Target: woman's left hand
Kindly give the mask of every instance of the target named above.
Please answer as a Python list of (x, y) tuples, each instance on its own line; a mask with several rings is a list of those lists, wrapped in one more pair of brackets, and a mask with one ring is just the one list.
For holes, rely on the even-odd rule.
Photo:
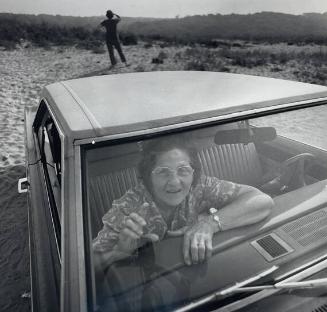
[(167, 231), (168, 236), (179, 236), (184, 235), (183, 252), (184, 260), (187, 265), (195, 264), (200, 263), (210, 258), (212, 254), (212, 238), (215, 231), (214, 227), (211, 222), (210, 222), (205, 219), (201, 219), (195, 224), (190, 226), (186, 226), (178, 230), (174, 231)]

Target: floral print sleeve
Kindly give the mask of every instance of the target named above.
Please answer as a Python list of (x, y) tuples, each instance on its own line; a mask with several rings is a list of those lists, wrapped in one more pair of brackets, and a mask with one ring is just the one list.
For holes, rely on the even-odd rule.
[(146, 195), (145, 187), (142, 184), (132, 189), (131, 189), (124, 194), (121, 198), (114, 200), (110, 209), (102, 218), (103, 227), (96, 237), (93, 241), (93, 250), (101, 252), (112, 250), (118, 240), (120, 231), (122, 230), (126, 218), (133, 212), (137, 213), (142, 217), (143, 217), (147, 224), (146, 229), (149, 233), (153, 233), (158, 235), (160, 239), (162, 239), (167, 229), (167, 227), (158, 209), (152, 200), (149, 200)]
[(202, 177), (201, 181), (202, 195), (201, 211), (208, 209), (212, 207), (219, 209), (230, 203), (235, 200), (238, 195), (239, 190), (241, 186), (238, 184), (229, 181), (221, 180), (217, 178), (213, 177)]
[(106, 214), (102, 217), (103, 227), (99, 232), (97, 236), (93, 241), (93, 247), (95, 251), (107, 251), (112, 249), (117, 242), (120, 230), (125, 219), (129, 214), (136, 210), (138, 199), (137, 193), (130, 189), (124, 196), (119, 199), (114, 200), (111, 207)]

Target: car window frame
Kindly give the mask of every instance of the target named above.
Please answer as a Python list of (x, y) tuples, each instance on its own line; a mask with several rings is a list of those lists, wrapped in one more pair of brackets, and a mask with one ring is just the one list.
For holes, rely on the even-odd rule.
[(61, 264), (61, 252), (62, 224), (63, 190), (62, 186), (64, 177), (56, 172), (56, 177), (59, 183), (60, 195), (55, 197), (52, 184), (54, 180), (50, 177), (49, 166), (56, 170), (52, 164), (47, 163), (43, 149), (45, 145), (45, 136), (40, 137), (39, 131), (46, 131), (49, 142), (49, 151), (52, 155), (54, 149), (51, 145), (48, 132), (45, 128), (47, 121), (50, 118), (57, 132), (60, 143), (60, 166), (62, 169), (63, 163), (63, 156), (62, 158), (63, 147), (62, 132), (58, 126), (58, 124), (45, 99), (41, 99), (39, 107), (33, 125), (33, 130), (36, 140), (38, 151), (40, 157), (39, 161), (42, 168), (42, 173), (44, 178), (45, 188), (48, 200), (49, 208), (54, 235), (56, 239), (56, 243), (59, 260)]

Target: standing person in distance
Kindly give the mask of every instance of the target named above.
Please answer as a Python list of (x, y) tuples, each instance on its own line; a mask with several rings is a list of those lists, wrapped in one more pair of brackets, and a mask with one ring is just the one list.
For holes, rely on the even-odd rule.
[(120, 21), (121, 19), (119, 15), (115, 14), (110, 10), (109, 9), (106, 13), (107, 19), (101, 22), (101, 26), (106, 28), (106, 42), (112, 67), (116, 65), (117, 62), (114, 53), (114, 48), (116, 49), (119, 55), (122, 62), (127, 66), (126, 58), (125, 57), (122, 50), (119, 38), (117, 31), (117, 25)]

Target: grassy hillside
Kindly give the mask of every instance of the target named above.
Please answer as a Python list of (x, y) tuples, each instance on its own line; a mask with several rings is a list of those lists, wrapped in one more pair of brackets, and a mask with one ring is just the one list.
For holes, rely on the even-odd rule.
[(138, 35), (148, 36), (159, 35), (165, 38), (194, 41), (221, 39), (229, 39), (252, 40), (278, 42), (282, 41), (295, 42), (301, 41), (308, 42), (326, 42), (327, 38), (327, 14), (315, 14), (295, 15), (267, 12), (245, 15), (230, 14), (230, 15), (211, 14), (206, 16), (193, 16), (177, 19), (154, 21), (150, 23), (145, 21), (135, 22), (133, 26), (134, 32)]
[[(138, 18), (123, 17), (119, 27), (123, 39), (130, 38), (123, 43), (136, 43), (138, 37), (147, 40), (158, 39), (177, 43), (210, 43), (213, 47), (217, 41), (222, 39), (255, 41), (260, 42), (282, 42), (297, 43), (302, 42), (327, 43), (327, 13), (321, 14), (312, 13), (301, 15), (295, 15), (267, 12), (244, 15), (233, 14), (229, 15), (215, 14), (190, 16), (182, 18), (166, 19)], [(78, 17), (54, 15), (31, 15), (0, 13), (0, 45), (10, 47), (24, 39), (40, 45), (51, 43), (61, 45), (73, 45), (79, 43), (95, 45), (103, 39), (103, 32), (96, 28), (105, 16), (83, 17)]]
[[(29, 41), (34, 44), (44, 47), (50, 44), (61, 45), (74, 45), (78, 44), (83, 48), (93, 48), (100, 45), (104, 38), (104, 34), (98, 26), (101, 21), (105, 19), (105, 16), (84, 17), (80, 17), (53, 15), (48, 15), (44, 14), (40, 15), (12, 14), (8, 13), (0, 13), (0, 46), (4, 46), (8, 49), (14, 49), (15, 45), (23, 41)], [(127, 44), (137, 41), (135, 37), (131, 39), (132, 33), (126, 33), (126, 29), (136, 22), (150, 22), (154, 20), (150, 18), (127, 18), (124, 18), (119, 27), (122, 32), (122, 39)]]

